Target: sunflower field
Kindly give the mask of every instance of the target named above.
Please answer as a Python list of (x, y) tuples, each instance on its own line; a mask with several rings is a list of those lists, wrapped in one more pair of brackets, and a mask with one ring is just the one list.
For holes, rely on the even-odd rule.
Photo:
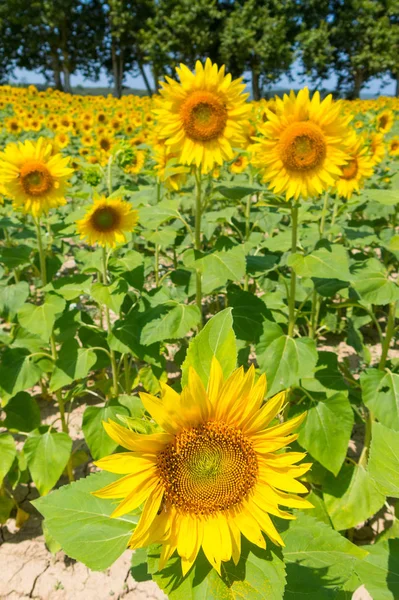
[(177, 68), (177, 80), (166, 77), (158, 97), (112, 97), (78, 96), (32, 87), (0, 87), (0, 312), (0, 524), (20, 530), (40, 513), (45, 544), (52, 553), (60, 551), (94, 571), (106, 570), (130, 548), (132, 578), (153, 579), (170, 600), (231, 600), (350, 599), (362, 585), (373, 600), (399, 599), (399, 527), (396, 504), (399, 493), (399, 350), (396, 344), (399, 310), (398, 262), (399, 256), (399, 98), (337, 101), (305, 89), (282, 96), (250, 103), (244, 85), (209, 60), (190, 71), (184, 64)]

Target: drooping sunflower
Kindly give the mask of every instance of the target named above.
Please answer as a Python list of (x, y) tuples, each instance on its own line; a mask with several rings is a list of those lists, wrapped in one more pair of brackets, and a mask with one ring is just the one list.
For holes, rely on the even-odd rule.
[(381, 133), (385, 134), (389, 132), (393, 125), (394, 121), (394, 116), (392, 110), (386, 110), (377, 115), (376, 123), (377, 125), (377, 130)]
[(342, 176), (336, 181), (336, 189), (339, 196), (349, 199), (355, 191), (358, 192), (363, 185), (364, 180), (372, 175), (373, 171), (373, 163), (368, 153), (368, 149), (364, 144), (363, 138), (354, 138), (353, 145), (348, 149), (349, 159), (347, 163), (342, 168)]
[(183, 575), (191, 568), (201, 547), (212, 566), (220, 573), (222, 561), (233, 559), (237, 565), (241, 551), (241, 535), (262, 548), (267, 547), (263, 532), (276, 544), (284, 544), (269, 515), (292, 519), (293, 515), (278, 506), (308, 508), (312, 505), (296, 493), (307, 493), (307, 488), (296, 479), (308, 471), (310, 464), (296, 465), (306, 454), (295, 452), (278, 452), (298, 437), (294, 431), (304, 419), (305, 415), (268, 427), (285, 403), (285, 393), (280, 393), (263, 404), (266, 390), (266, 379), (263, 374), (255, 384), (253, 366), (245, 374), (242, 367), (236, 370), (225, 380), (219, 363), (214, 357), (207, 389), (194, 369), (190, 369), (188, 383), (180, 395), (168, 386), (161, 383), (162, 399), (143, 392), (141, 398), (145, 407), (163, 431), (149, 435), (137, 434), (111, 421), (103, 424), (110, 437), (131, 452), (111, 455), (95, 462), (102, 469), (126, 476), (94, 493), (97, 497), (122, 499), (111, 516), (117, 517), (128, 513), (145, 503), (140, 520), (129, 542), (130, 548), (135, 549), (159, 542), (162, 546), (160, 570), (176, 550), (181, 558)]
[(392, 156), (399, 156), (399, 138), (397, 137), (390, 139), (389, 142), (389, 154)]
[(118, 243), (122, 243), (126, 241), (125, 233), (133, 231), (138, 221), (138, 212), (132, 208), (128, 202), (118, 198), (107, 198), (103, 196), (94, 200), (93, 205), (89, 207), (85, 216), (76, 223), (78, 232), (82, 238), (87, 238), (89, 243), (113, 247)]
[(346, 146), (349, 131), (347, 127), (351, 117), (343, 116), (340, 103), (334, 103), (331, 94), (321, 101), (319, 91), (310, 100), (308, 88), (303, 88), (296, 96), (293, 91), (282, 99), (276, 97), (274, 110), (266, 109), (267, 122), (259, 126), (259, 131), (265, 136), (257, 139), (257, 143), (252, 146), (253, 157), (252, 162), (260, 171), (264, 181), (269, 183), (275, 193), (286, 193), (286, 199), (311, 196), (320, 194), (334, 183), (341, 174), (340, 167), (347, 161)]
[(172, 153), (178, 153), (180, 164), (194, 164), (202, 169), (202, 173), (207, 173), (216, 165), (221, 165), (224, 160), (231, 160), (234, 156), (233, 148), (245, 145), (245, 129), (247, 125), (250, 108), (246, 101), (248, 94), (242, 93), (245, 87), (240, 79), (232, 81), (231, 74), (225, 75), (225, 66), (219, 68), (207, 58), (204, 66), (197, 60), (195, 72), (191, 72), (183, 63), (176, 70), (181, 82), (179, 83), (166, 76), (167, 83), (161, 82), (160, 98), (155, 114), (157, 115), (160, 134)]
[(52, 208), (66, 203), (65, 197), (68, 186), (68, 179), (74, 170), (68, 167), (69, 158), (53, 152), (53, 145), (41, 137), (36, 142), (28, 141), (9, 144), (0, 155), (0, 180), (9, 198), (13, 200), (15, 206), (20, 208), (25, 212), (30, 212), (33, 216), (38, 217)]

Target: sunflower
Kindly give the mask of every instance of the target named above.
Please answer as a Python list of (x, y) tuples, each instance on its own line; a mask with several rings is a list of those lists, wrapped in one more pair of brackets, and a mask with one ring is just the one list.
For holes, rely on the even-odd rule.
[(164, 431), (145, 436), (135, 433), (111, 421), (103, 424), (109, 436), (119, 444), (131, 451), (106, 457), (96, 462), (97, 467), (126, 476), (94, 493), (97, 497), (123, 499), (110, 516), (117, 517), (130, 512), (145, 503), (140, 520), (129, 542), (130, 548), (135, 549), (155, 543), (162, 543), (160, 570), (176, 550), (181, 558), (183, 575), (191, 568), (201, 547), (209, 562), (220, 573), (222, 561), (233, 559), (236, 565), (240, 557), (241, 534), (261, 548), (266, 548), (263, 532), (276, 544), (284, 544), (269, 515), (292, 519), (294, 515), (280, 509), (278, 505), (303, 508), (311, 507), (310, 503), (295, 493), (307, 493), (307, 488), (296, 479), (308, 471), (310, 464), (296, 465), (306, 454), (295, 452), (275, 453), (298, 437), (294, 432), (306, 415), (301, 415), (287, 422), (268, 427), (281, 409), (285, 401), (285, 393), (279, 393), (262, 406), (266, 390), (266, 379), (263, 374), (255, 384), (253, 365), (245, 375), (241, 366), (225, 382), (219, 362), (214, 357), (207, 391), (195, 370), (190, 368), (188, 384), (180, 394), (161, 382), (162, 400), (144, 392), (141, 396), (145, 408)]
[(36, 142), (28, 141), (9, 144), (0, 155), (0, 180), (3, 185), (8, 197), (13, 200), (15, 206), (19, 207), (25, 212), (29, 212), (35, 217), (39, 217), (42, 213), (46, 213), (49, 209), (66, 203), (65, 197), (68, 185), (68, 178), (74, 171), (68, 167), (69, 158), (53, 152), (53, 145), (41, 137)]
[(389, 154), (392, 156), (399, 156), (399, 138), (397, 137), (390, 139), (389, 142)]
[(348, 148), (349, 160), (342, 168), (342, 176), (336, 181), (336, 189), (339, 196), (349, 199), (352, 195), (354, 191), (358, 191), (363, 185), (364, 179), (370, 177), (373, 172), (373, 164), (368, 154), (368, 150), (363, 141), (362, 138), (355, 139), (352, 147)]
[(126, 242), (125, 232), (132, 232), (138, 221), (138, 215), (137, 211), (132, 209), (131, 205), (127, 202), (118, 198), (107, 198), (103, 196), (95, 199), (93, 205), (89, 207), (86, 214), (81, 220), (77, 221), (77, 230), (82, 238), (87, 238), (89, 243), (93, 244), (97, 243), (102, 246), (107, 246), (114, 247), (118, 243), (122, 243)]
[(180, 79), (179, 83), (166, 76), (167, 83), (161, 82), (160, 98), (156, 112), (161, 135), (172, 153), (178, 153), (180, 164), (193, 164), (202, 168), (202, 172), (207, 173), (216, 165), (221, 165), (224, 160), (231, 160), (234, 156), (233, 147), (239, 147), (245, 144), (245, 129), (248, 123), (249, 105), (245, 102), (249, 94), (242, 94), (245, 88), (240, 79), (232, 81), (231, 75), (225, 75), (225, 66), (219, 68), (207, 59), (204, 67), (198, 60), (193, 74), (183, 63), (176, 70)]
[(247, 167), (249, 162), (247, 157), (243, 155), (239, 155), (231, 164), (229, 168), (230, 168), (230, 172), (234, 174), (239, 174), (245, 171)]
[(346, 162), (347, 156), (345, 150), (348, 134), (347, 125), (351, 117), (343, 117), (340, 102), (333, 103), (332, 95), (327, 96), (322, 102), (317, 91), (310, 100), (308, 88), (304, 88), (297, 95), (293, 92), (281, 99), (275, 98), (275, 112), (266, 109), (268, 121), (259, 127), (259, 131), (263, 134), (264, 138), (257, 138), (257, 143), (252, 146), (253, 157), (252, 162), (259, 169), (265, 182), (269, 182), (275, 193), (286, 193), (286, 199), (311, 196), (320, 194), (335, 182), (341, 174), (340, 166)]
[(384, 136), (382, 133), (372, 133), (369, 138), (369, 147), (372, 161), (374, 166), (381, 163), (385, 155), (385, 151)]
[(137, 174), (141, 172), (144, 166), (146, 153), (140, 150), (135, 150), (134, 154), (132, 158), (130, 163), (124, 166), (124, 171), (129, 174)]
[(381, 133), (385, 134), (389, 132), (392, 127), (394, 122), (394, 118), (392, 110), (386, 110), (377, 115), (376, 123), (377, 125), (377, 130)]
[(57, 147), (62, 149), (67, 147), (70, 143), (70, 139), (67, 133), (63, 131), (61, 131), (55, 136), (54, 140)]

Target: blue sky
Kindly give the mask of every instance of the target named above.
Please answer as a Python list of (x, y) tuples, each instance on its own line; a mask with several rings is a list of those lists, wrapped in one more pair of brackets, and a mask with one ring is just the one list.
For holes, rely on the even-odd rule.
[[(385, 82), (381, 78), (376, 78), (369, 83), (362, 91), (362, 96), (365, 92), (368, 95), (394, 95), (395, 91), (395, 84), (392, 79)], [(276, 85), (276, 87), (287, 88), (298, 88), (304, 85), (312, 85), (310, 80), (305, 80), (304, 84), (296, 73), (299, 69), (299, 64), (295, 62), (292, 68), (293, 80), (290, 80), (284, 75)], [(86, 87), (108, 87), (109, 83), (105, 73), (102, 73), (98, 81), (88, 80), (78, 74), (71, 77), (72, 86), (82, 85)], [(44, 77), (34, 72), (21, 69), (17, 69), (13, 80), (14, 82), (39, 83), (44, 83)], [(137, 77), (128, 76), (126, 78), (126, 86), (137, 89), (145, 89), (145, 85), (141, 76)], [(329, 80), (325, 81), (323, 87), (329, 90), (335, 90), (335, 78), (331, 77)], [(148, 71), (149, 80), (152, 81), (151, 73)]]

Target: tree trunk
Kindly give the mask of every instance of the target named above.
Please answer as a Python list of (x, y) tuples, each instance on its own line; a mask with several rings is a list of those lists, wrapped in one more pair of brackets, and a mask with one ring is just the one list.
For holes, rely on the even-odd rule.
[(153, 91), (152, 90), (148, 79), (142, 62), (140, 61), (142, 60), (138, 60), (138, 64), (140, 72), (143, 78), (148, 94), (151, 96), (153, 95)]
[(396, 89), (395, 93), (396, 97), (399, 97), (399, 70), (398, 73), (396, 75)]
[(259, 83), (259, 74), (253, 67), (252, 72), (252, 90), (253, 100), (258, 101), (261, 97)]
[(63, 86), (61, 78), (61, 70), (57, 54), (54, 50), (51, 54), (51, 58), (53, 74), (55, 90), (56, 89), (60, 91), (63, 91)]
[(361, 72), (356, 72), (355, 74), (353, 88), (351, 96), (351, 99), (357, 99), (359, 98), (361, 89), (363, 85), (363, 76)]
[(114, 96), (118, 98), (122, 96), (123, 67), (123, 53), (120, 48), (118, 50), (116, 41), (113, 37), (111, 46), (112, 58), (112, 65), (114, 85)]
[(64, 88), (65, 92), (70, 93), (72, 93), (72, 89), (70, 79), (70, 73), (68, 67), (67, 68), (65, 61), (64, 64), (63, 68), (64, 80)]

